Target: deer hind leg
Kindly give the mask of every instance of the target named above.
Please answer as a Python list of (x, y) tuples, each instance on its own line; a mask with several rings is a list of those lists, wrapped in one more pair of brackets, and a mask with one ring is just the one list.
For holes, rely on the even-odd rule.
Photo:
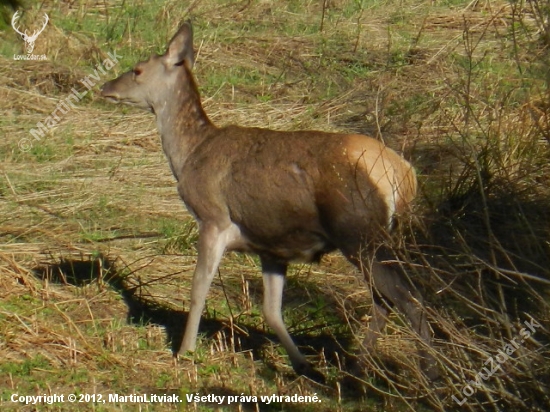
[(374, 349), (375, 345), (378, 338), (382, 333), (385, 326), (387, 322), (388, 311), (381, 300), (374, 292), (373, 297), (373, 304), (371, 312), (368, 330), (363, 342), (363, 346), (371, 353)]
[(282, 305), (282, 299), (287, 265), (276, 262), (261, 256), (264, 290), (263, 309), (264, 317), (267, 323), (274, 331), (288, 354), (293, 367), (297, 373), (304, 374), (311, 368), (305, 357), (301, 353), (293, 341), (284, 324), (281, 311)]
[[(373, 284), (373, 309), (372, 318), (364, 342), (366, 348), (371, 349), (385, 324), (387, 317), (387, 310), (382, 304), (383, 299), (395, 307), (408, 318), (414, 331), (420, 336), (426, 346), (431, 346), (431, 334), (429, 325), (426, 319), (421, 297), (419, 293), (405, 281), (400, 273), (387, 265), (376, 261), (372, 263), (370, 280), (367, 267), (362, 268), (366, 281)], [(422, 345), (419, 350), (421, 358), (421, 364), (427, 375), (431, 379), (437, 378), (438, 374), (435, 358), (431, 355), (426, 347)]]
[[(355, 248), (351, 254), (347, 249), (344, 253), (348, 260), (359, 268), (364, 275), (367, 284), (372, 287), (373, 305), (371, 313), (371, 319), (363, 344), (365, 350), (372, 351), (387, 321), (388, 310), (387, 305), (394, 306), (408, 318), (414, 331), (418, 334), (427, 346), (431, 346), (431, 332), (422, 307), (420, 294), (403, 278), (401, 273), (394, 269), (373, 259), (374, 253), (369, 254), (370, 259), (366, 258), (360, 248)], [(425, 347), (421, 347), (419, 351), (422, 359), (421, 364), (427, 375), (431, 379), (437, 378), (438, 374), (435, 360)], [(364, 258), (359, 258), (362, 253)]]

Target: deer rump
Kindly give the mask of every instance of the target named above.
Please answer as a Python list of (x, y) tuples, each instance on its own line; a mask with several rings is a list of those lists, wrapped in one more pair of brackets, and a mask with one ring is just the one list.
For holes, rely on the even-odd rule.
[[(338, 249), (349, 252), (360, 246), (380, 240), (382, 230), (391, 227), (391, 212), (400, 193), (393, 193), (390, 179), (396, 175), (391, 160), (383, 158), (393, 155), (376, 141), (365, 136), (312, 132), (279, 132), (265, 129), (233, 127), (229, 126), (200, 144), (178, 174), (182, 179), (178, 184), (178, 190), (187, 207), (199, 222), (217, 220), (221, 227), (234, 223), (242, 234), (240, 241), (228, 246), (228, 250), (256, 253), (284, 263), (298, 261), (307, 262), (318, 261), (323, 254)], [(361, 144), (358, 150), (348, 148), (350, 141)], [(385, 163), (384, 173), (371, 172), (381, 168), (377, 163)], [(387, 186), (391, 193), (382, 192)]]

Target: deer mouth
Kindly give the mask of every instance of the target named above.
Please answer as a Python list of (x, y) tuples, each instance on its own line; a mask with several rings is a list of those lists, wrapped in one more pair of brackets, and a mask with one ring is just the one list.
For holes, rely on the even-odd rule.
[(155, 113), (154, 109), (150, 106), (148, 105), (144, 105), (143, 102), (139, 102), (128, 98), (122, 98), (117, 95), (102, 95), (103, 98), (112, 103), (119, 104), (123, 104), (136, 107), (140, 109), (146, 110), (152, 112), (154, 115)]
[(116, 94), (112, 94), (108, 95), (102, 93), (102, 97), (106, 99), (108, 101), (112, 103), (119, 104), (125, 104), (133, 106), (142, 107), (144, 106), (141, 103), (131, 99), (132, 98), (123, 98)]
[(112, 103), (118, 104), (121, 103), (120, 99), (116, 97), (112, 96), (103, 96), (106, 100)]
[(104, 96), (104, 98), (108, 101), (112, 103), (119, 104), (124, 104), (137, 107), (143, 108), (143, 104), (140, 103), (131, 99), (129, 99), (121, 98), (117, 96)]

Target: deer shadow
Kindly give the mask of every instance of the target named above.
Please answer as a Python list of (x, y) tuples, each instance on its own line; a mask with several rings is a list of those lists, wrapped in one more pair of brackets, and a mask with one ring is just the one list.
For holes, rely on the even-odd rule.
[[(166, 341), (173, 353), (177, 354), (181, 344), (188, 315), (188, 311), (178, 310), (152, 299), (148, 293), (143, 293), (143, 286), (134, 276), (128, 275), (116, 267), (114, 260), (104, 256), (97, 257), (61, 258), (56, 262), (44, 264), (34, 268), (33, 273), (37, 278), (54, 284), (84, 287), (94, 282), (106, 284), (121, 296), (127, 307), (127, 323), (135, 325), (157, 325), (164, 328), (166, 335)], [(239, 342), (234, 346), (237, 350), (251, 352), (254, 360), (260, 360), (270, 368), (277, 368), (265, 356), (266, 349), (272, 342), (277, 343), (278, 339), (274, 333), (267, 332), (263, 327), (254, 326), (236, 321), (232, 326), (230, 321), (218, 319), (215, 314), (205, 313), (201, 320), (201, 332), (205, 334), (207, 339), (223, 339), (226, 347), (231, 347), (232, 343)], [(306, 355), (318, 356), (322, 352), (329, 363), (345, 367), (345, 361), (354, 362), (353, 357), (349, 355), (353, 339), (352, 332), (334, 334), (330, 332), (330, 325), (324, 324), (301, 330), (298, 326), (292, 333), (293, 338)], [(256, 286), (252, 286), (251, 299), (255, 304), (261, 301), (261, 290), (254, 280)], [(322, 298), (327, 306), (338, 307), (333, 296), (326, 292)], [(318, 382), (324, 382), (324, 377), (315, 370), (309, 377)], [(150, 281), (146, 286), (151, 286)]]

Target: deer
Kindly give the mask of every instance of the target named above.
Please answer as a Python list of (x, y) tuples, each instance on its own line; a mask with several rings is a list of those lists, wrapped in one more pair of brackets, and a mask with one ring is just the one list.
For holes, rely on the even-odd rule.
[(20, 16), (20, 12), (16, 11), (13, 16), (11, 21), (13, 29), (22, 37), (25, 42), (25, 47), (27, 54), (32, 54), (35, 46), (35, 42), (38, 36), (45, 28), (49, 20), (48, 16), (45, 12), (44, 17), (43, 26), (39, 29), (34, 31), (32, 35), (27, 34), (27, 30), (22, 32), (16, 27), (16, 23)]
[(169, 42), (164, 55), (153, 54), (148, 60), (137, 63), (134, 68), (101, 86), (101, 96), (111, 102), (128, 104), (150, 111), (155, 115), (163, 149), (176, 182), (179, 195), (198, 225), (197, 260), (192, 280), (189, 312), (178, 356), (194, 352), (202, 313), (212, 280), (226, 250), (259, 255), (263, 280), (263, 316), (285, 349), (296, 373), (306, 375), (314, 369), (295, 344), (285, 326), (281, 312), (284, 286), (288, 265), (294, 262), (319, 262), (324, 254), (338, 250), (362, 273), (373, 290), (372, 316), (364, 340), (364, 349), (372, 350), (387, 321), (388, 311), (393, 306), (405, 315), (420, 340), (421, 361), (429, 377), (437, 377), (434, 358), (428, 351), (431, 346), (431, 331), (425, 316), (420, 294), (405, 275), (380, 259), (385, 241), (399, 215), (409, 210), (417, 189), (416, 172), (408, 161), (378, 140), (364, 135), (331, 133), (318, 131), (277, 131), (264, 128), (214, 125), (204, 110), (192, 70), (194, 65), (193, 30), (190, 21), (185, 21)]

